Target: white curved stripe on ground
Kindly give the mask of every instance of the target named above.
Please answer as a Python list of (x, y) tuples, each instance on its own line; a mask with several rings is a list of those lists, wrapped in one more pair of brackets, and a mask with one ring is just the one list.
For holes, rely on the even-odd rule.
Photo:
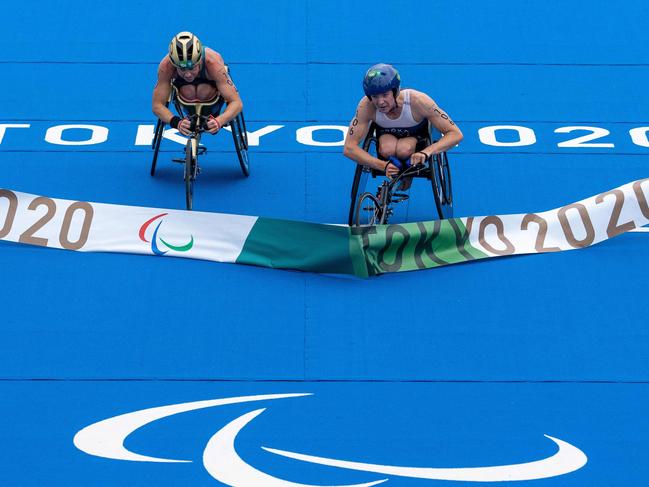
[[(206, 469), (213, 478), (229, 486), (236, 487), (262, 486), (267, 487), (320, 487), (307, 484), (295, 483), (271, 476), (256, 469), (243, 461), (237, 453), (234, 444), (237, 435), (249, 422), (266, 409), (259, 409), (243, 415), (229, 423), (215, 434), (209, 441), (204, 451), (203, 462)], [(369, 483), (340, 486), (328, 486), (331, 487), (368, 487), (379, 484), (388, 480), (384, 479)]]
[(245, 396), (190, 402), (157, 407), (135, 411), (106, 419), (90, 425), (77, 432), (73, 441), (74, 445), (80, 450), (90, 455), (117, 460), (169, 463), (191, 463), (191, 460), (181, 460), (161, 458), (146, 456), (131, 452), (124, 447), (124, 441), (132, 433), (138, 429), (154, 421), (185, 412), (231, 404), (307, 396), (312, 393), (295, 393), (291, 394), (280, 394)]
[(297, 460), (323, 465), (341, 468), (395, 476), (435, 480), (486, 482), (519, 481), (541, 479), (563, 475), (579, 469), (587, 463), (587, 457), (581, 450), (559, 439), (544, 435), (558, 445), (559, 449), (553, 456), (537, 461), (526, 463), (498, 466), (459, 468), (436, 468), (404, 467), (363, 463), (325, 458), (262, 447), (266, 451)]

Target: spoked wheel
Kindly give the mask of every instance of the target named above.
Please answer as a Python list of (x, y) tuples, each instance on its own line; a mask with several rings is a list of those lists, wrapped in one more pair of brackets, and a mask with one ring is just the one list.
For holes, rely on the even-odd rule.
[(154, 152), (150, 172), (151, 176), (154, 176), (157, 162), (158, 155), (161, 143), (163, 136), (164, 126), (165, 124), (158, 118), (154, 134), (154, 136), (152, 144), (152, 148)]
[(186, 206), (187, 210), (192, 210), (193, 202), (193, 188), (196, 175), (197, 163), (196, 153), (193, 149), (192, 144), (193, 140), (191, 139), (187, 141), (185, 152), (185, 156), (184, 175), (186, 195)]
[(245, 141), (245, 146), (247, 150), (248, 147), (248, 143), (247, 130), (244, 116), (242, 111), (240, 114), (241, 123), (243, 131), (242, 130), (243, 137)]
[(232, 134), (235, 147), (240, 164), (242, 172), (247, 178), (250, 172), (249, 168), (248, 145), (248, 141), (245, 120), (242, 112), (236, 118), (231, 121)]
[(350, 206), (348, 216), (348, 225), (353, 227), (360, 197), (365, 192), (365, 188), (367, 184), (368, 175), (370, 174), (370, 169), (367, 167), (360, 164), (356, 166), (355, 173), (352, 185)]
[(359, 199), (356, 209), (356, 213), (354, 221), (354, 226), (359, 226), (378, 225), (383, 223), (383, 219), (384, 217), (380, 202), (372, 193), (363, 193)]
[(446, 153), (434, 155), (431, 164), (431, 169), (432, 173), (431, 182), (436, 207), (440, 219), (452, 218), (453, 214), (453, 207), (450, 170)]
[(443, 152), (441, 159), (441, 179), (443, 182), (442, 186), (442, 190), (444, 197), (444, 202), (452, 208), (453, 202), (452, 190), (451, 175), (448, 159), (446, 152)]

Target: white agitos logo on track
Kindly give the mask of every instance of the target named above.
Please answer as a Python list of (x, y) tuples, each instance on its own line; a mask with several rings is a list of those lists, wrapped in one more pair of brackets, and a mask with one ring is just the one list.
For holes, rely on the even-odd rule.
[[(581, 450), (561, 440), (545, 435), (559, 447), (554, 455), (537, 461), (510, 465), (463, 468), (424, 468), (373, 464), (326, 458), (263, 447), (265, 451), (293, 459), (316, 464), (383, 475), (435, 480), (494, 482), (531, 480), (559, 476), (578, 470), (586, 464), (588, 458)], [(188, 460), (152, 457), (132, 452), (124, 447), (124, 442), (129, 435), (144, 426), (157, 420), (186, 412), (232, 404), (309, 396), (311, 393), (292, 393), (235, 397), (176, 404), (135, 411), (106, 419), (83, 428), (74, 437), (74, 445), (87, 454), (115, 460), (167, 463), (192, 463)], [(237, 453), (234, 444), (238, 433), (266, 409), (257, 409), (240, 416), (219, 430), (208, 442), (203, 454), (203, 464), (208, 473), (215, 479), (227, 485), (241, 487), (260, 485), (267, 487), (313, 487), (306, 484), (297, 483), (275, 477), (260, 471), (244, 461)], [(375, 481), (341, 487), (367, 487), (388, 481), (389, 477)]]

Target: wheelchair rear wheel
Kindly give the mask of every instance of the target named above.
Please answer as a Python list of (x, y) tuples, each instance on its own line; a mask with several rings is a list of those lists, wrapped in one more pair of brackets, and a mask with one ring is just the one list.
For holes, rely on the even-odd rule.
[(154, 176), (155, 172), (160, 145), (163, 137), (164, 126), (165, 124), (158, 118), (154, 133), (154, 136), (152, 144), (152, 148), (154, 152), (153, 157), (152, 163), (150, 171), (151, 176)]
[(431, 183), (437, 211), (440, 219), (453, 218), (453, 208), (452, 193), (450, 169), (446, 153), (435, 154), (431, 162)]
[(348, 225), (353, 227), (357, 210), (359, 200), (365, 190), (368, 176), (371, 172), (369, 168), (363, 165), (357, 164), (352, 185), (350, 207), (348, 217)]
[(244, 176), (248, 177), (250, 172), (249, 168), (248, 147), (248, 141), (245, 120), (242, 112), (236, 118), (232, 120), (230, 124), (234, 143), (241, 169)]
[(369, 226), (382, 224), (384, 219), (384, 212), (378, 199), (371, 193), (363, 193), (358, 201), (354, 222), (354, 226)]
[(440, 172), (443, 180), (442, 188), (444, 196), (444, 200), (446, 204), (452, 207), (453, 201), (452, 193), (451, 174), (448, 159), (446, 152), (443, 152), (441, 161), (442, 167)]

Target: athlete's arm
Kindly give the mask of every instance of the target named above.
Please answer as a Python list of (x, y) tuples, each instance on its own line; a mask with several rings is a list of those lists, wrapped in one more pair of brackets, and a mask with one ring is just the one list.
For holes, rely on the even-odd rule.
[(357, 163), (373, 168), (380, 171), (384, 170), (386, 166), (386, 162), (376, 158), (360, 147), (361, 143), (367, 134), (374, 115), (371, 103), (364, 97), (359, 103), (354, 117), (350, 123), (346, 138), (345, 138), (343, 154)]
[[(463, 135), (460, 129), (453, 121), (428, 95), (413, 90), (411, 94), (411, 104), (414, 116), (426, 118), (443, 136), (437, 141), (422, 150), (427, 156), (438, 153), (444, 152), (454, 147), (463, 139)], [(425, 156), (416, 152), (411, 159), (415, 164), (424, 162)]]
[(242, 110), (243, 104), (236, 88), (230, 76), (221, 56), (215, 52), (210, 50), (206, 52), (206, 66), (209, 77), (215, 80), (219, 92), (225, 101), (227, 105), (224, 111), (219, 115), (208, 122), (208, 129), (211, 133), (215, 133), (221, 128), (237, 116)]
[(157, 117), (165, 123), (169, 123), (174, 115), (166, 106), (171, 94), (171, 82), (174, 70), (170, 62), (169, 63), (165, 57), (159, 64), (157, 75), (157, 81), (153, 92), (152, 101), (152, 111)]
[[(152, 109), (154, 114), (165, 123), (170, 125), (175, 116), (166, 106), (169, 100), (172, 90), (171, 81), (175, 74), (175, 69), (169, 60), (166, 58), (160, 62), (158, 69), (158, 78), (153, 92), (152, 103)], [(184, 118), (178, 121), (178, 125), (174, 124), (178, 131), (184, 135), (189, 135), (190, 131), (190, 123), (188, 119)]]

